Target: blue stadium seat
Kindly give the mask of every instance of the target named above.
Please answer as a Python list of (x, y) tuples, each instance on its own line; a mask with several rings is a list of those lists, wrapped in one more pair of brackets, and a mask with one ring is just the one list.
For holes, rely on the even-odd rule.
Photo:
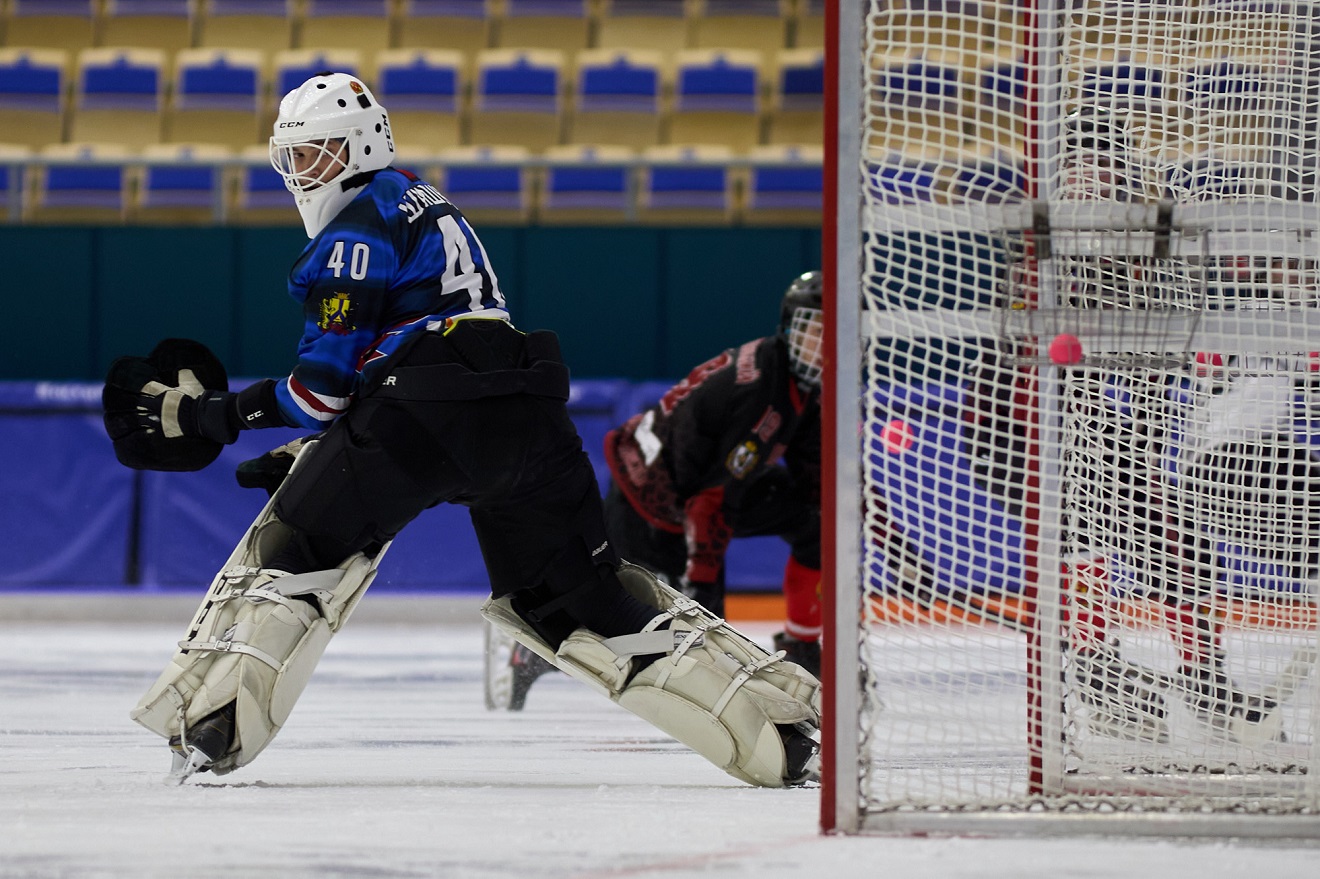
[(462, 53), (451, 50), (396, 49), (378, 53), (376, 61), (377, 75), (374, 93), (389, 110), (393, 136), (400, 148), (417, 148), (433, 151), (459, 145), (462, 141), (464, 114), (465, 67)]
[(956, 201), (995, 204), (1025, 199), (1027, 195), (1023, 158), (1021, 153), (1012, 152), (987, 144), (980, 155), (964, 155), (956, 168), (950, 191), (950, 199)]
[(965, 139), (964, 123), (975, 119), (976, 104), (971, 89), (964, 87), (959, 66), (943, 52), (931, 51), (915, 57), (908, 55), (874, 59), (870, 104), (875, 117), (872, 123), (872, 140), (881, 145), (904, 150), (926, 147), (957, 148)]
[(883, 203), (894, 204), (908, 204), (934, 201), (941, 190), (947, 184), (946, 175), (941, 175), (942, 164), (939, 158), (928, 151), (909, 153), (897, 150), (892, 150), (868, 162), (866, 183), (871, 197)]
[(205, 47), (241, 47), (271, 52), (292, 48), (295, 17), (295, 0), (204, 0), (198, 30), (198, 45)]
[(70, 141), (116, 143), (138, 148), (160, 142), (162, 133), (165, 53), (159, 49), (131, 49), (93, 48), (79, 53), (69, 137)]
[(641, 176), (638, 210), (639, 218), (649, 223), (696, 224), (723, 225), (736, 220), (738, 210), (735, 181), (728, 164), (734, 152), (726, 145), (679, 145), (654, 147), (642, 152), (647, 163)]
[(635, 155), (634, 150), (619, 146), (574, 145), (549, 148), (545, 156), (547, 163), (543, 171), (537, 219), (543, 223), (564, 223), (597, 224), (616, 223), (630, 218), (632, 214), (631, 168), (628, 163)]
[(296, 208), (293, 197), (286, 187), (282, 177), (271, 167), (268, 145), (253, 145), (239, 152), (243, 161), (236, 170), (233, 201), (226, 214), (228, 222), (246, 225), (289, 225), (302, 224)]
[(525, 164), (531, 153), (523, 146), (468, 146), (439, 152), (441, 175), (437, 186), (461, 212), (475, 223), (508, 224), (526, 223), (531, 217), (534, 203), (533, 176)]
[(585, 50), (576, 56), (576, 73), (568, 141), (574, 144), (613, 144), (640, 149), (659, 144), (662, 131), (662, 53), (652, 50), (604, 50)]
[(760, 225), (820, 225), (822, 214), (823, 175), (823, 149), (818, 146), (783, 145), (762, 147), (752, 151), (749, 170), (743, 218), (746, 223)]
[(0, 49), (0, 141), (35, 149), (63, 140), (65, 116), (65, 88), (68, 53), (59, 49)]
[(1315, 111), (1306, 112), (1295, 85), (1282, 83), (1280, 79), (1301, 75), (1266, 61), (1226, 59), (1196, 66), (1185, 73), (1182, 84), (1181, 103), (1187, 123), (1185, 147), (1195, 153), (1213, 146), (1244, 147), (1272, 146), (1282, 142), (1291, 130), (1309, 125), (1314, 139)]
[(676, 79), (674, 91), (674, 107), (669, 122), (669, 142), (673, 144), (725, 144), (738, 153), (745, 153), (760, 143), (761, 112), (760, 89), (760, 53), (750, 50), (703, 50), (684, 50), (676, 55)]
[(477, 53), (477, 74), (471, 118), (471, 142), (480, 145), (520, 145), (535, 153), (560, 143), (563, 114), (564, 53), (556, 50), (533, 49), (529, 50), (491, 49)]
[(794, 49), (778, 52), (775, 62), (771, 104), (768, 116), (767, 143), (772, 144), (823, 144), (824, 130), (824, 51), (817, 49)]
[(143, 164), (130, 211), (130, 220), (141, 223), (171, 224), (209, 224), (219, 222), (223, 214), (226, 183), (226, 171), (223, 162), (232, 156), (232, 150), (218, 144), (160, 144), (145, 148), (142, 154)]
[(607, 487), (609, 480), (609, 470), (604, 458), (604, 436), (622, 422), (619, 417), (619, 411), (631, 387), (630, 383), (623, 379), (574, 379), (571, 384), (568, 411), (581, 437), (583, 448), (591, 461), (602, 491)]
[(0, 220), (17, 221), (21, 216), (22, 199), (26, 174), (26, 165), (32, 156), (31, 150), (19, 145), (0, 143)]
[(203, 48), (182, 50), (176, 55), (173, 93), (165, 127), (165, 141), (174, 143), (197, 142), (223, 144), (237, 150), (259, 141), (264, 84), (262, 52), (254, 49), (234, 49)]
[(127, 165), (130, 153), (121, 145), (65, 143), (48, 146), (41, 151), (29, 200), (24, 207), (23, 215), (26, 222), (71, 223), (118, 223), (126, 219), (130, 189)]

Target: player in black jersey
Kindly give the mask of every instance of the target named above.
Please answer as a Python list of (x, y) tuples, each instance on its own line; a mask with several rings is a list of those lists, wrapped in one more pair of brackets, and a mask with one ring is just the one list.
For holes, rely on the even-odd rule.
[[(446, 502), (468, 506), (492, 586), (484, 614), (513, 637), (686, 743), (741, 780), (772, 786), (800, 783), (814, 771), (817, 681), (790, 664), (767, 661), (769, 654), (636, 568), (624, 567), (607, 536), (596, 478), (566, 409), (570, 380), (552, 332), (522, 333), (513, 326), (488, 255), (465, 218), (440, 192), (396, 167), (388, 116), (363, 83), (346, 73), (316, 74), (282, 100), (271, 143), (271, 160), (294, 195), (310, 240), (289, 276), (289, 292), (305, 307), (303, 333), (292, 374), (230, 394), (215, 377), (224, 375), (204, 349), (165, 343), (149, 358), (123, 358), (112, 367), (105, 395), (107, 428), (129, 466), (181, 468), (180, 442), (207, 447), (233, 442), (241, 429), (289, 426), (324, 428), (305, 448), (212, 587), (174, 661), (133, 713), (137, 721), (173, 741), (180, 778), (204, 768), (226, 773), (251, 761), (279, 730), (326, 644), (361, 598), (391, 538), (426, 508)], [(742, 686), (757, 679), (780, 696), (767, 701), (760, 685)]]
[[(789, 658), (818, 675), (820, 664), (820, 346), (822, 289), (820, 272), (809, 272), (793, 280), (783, 297), (778, 332), (728, 350), (696, 367), (655, 404), (606, 436), (605, 451), (612, 481), (604, 503), (612, 543), (622, 557), (650, 568), (715, 613), (723, 615), (726, 553), (732, 538), (780, 534), (792, 545), (783, 580), (787, 609), (786, 631), (776, 634), (775, 648), (784, 650)], [(512, 658), (515, 698), (519, 701), (544, 666), (517, 650)]]

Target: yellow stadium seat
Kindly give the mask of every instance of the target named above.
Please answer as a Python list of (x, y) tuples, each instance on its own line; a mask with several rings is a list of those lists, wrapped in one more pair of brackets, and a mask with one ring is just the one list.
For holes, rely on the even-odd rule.
[(433, 151), (460, 145), (463, 141), (466, 107), (465, 90), (467, 78), (463, 54), (453, 50), (395, 49), (377, 54), (375, 95), (389, 111), (393, 137), (401, 149), (414, 148)]
[(96, 5), (92, 0), (9, 0), (4, 31), (7, 45), (14, 47), (58, 48), (73, 52), (95, 45)]
[(493, 35), (492, 27), (494, 0), (403, 0), (398, 35), (398, 46), (404, 48), (432, 48), (451, 49), (465, 52), (470, 57), (476, 52), (491, 46)]
[(732, 50), (696, 49), (677, 53), (673, 111), (670, 115), (668, 141), (675, 144), (725, 144), (738, 153), (745, 153), (761, 142), (762, 107), (760, 77), (761, 55), (753, 50)]
[(768, 57), (786, 47), (791, 8), (790, 0), (699, 0), (692, 16), (692, 45), (696, 48), (736, 48), (758, 50)]
[(767, 123), (767, 143), (772, 144), (823, 144), (824, 131), (823, 110), (824, 54), (823, 49), (785, 49), (776, 55)]
[(604, 0), (598, 24), (596, 48), (644, 48), (673, 53), (691, 46), (689, 10), (693, 7), (693, 0)]
[(564, 53), (556, 50), (489, 49), (478, 53), (471, 119), (471, 141), (475, 144), (520, 145), (536, 153), (561, 142), (563, 119), (563, 88), (565, 65)]
[(111, 143), (137, 148), (162, 141), (165, 51), (158, 49), (138, 49), (94, 48), (83, 50), (78, 56), (69, 138), (74, 142)]
[(504, 0), (503, 12), (496, 25), (496, 41), (498, 46), (512, 48), (550, 48), (572, 53), (587, 48), (590, 40), (592, 17), (590, 0)]
[(265, 139), (261, 125), (264, 93), (263, 53), (255, 49), (198, 48), (180, 51), (176, 56), (174, 82), (165, 125), (165, 140), (172, 143), (195, 142), (222, 144), (232, 149), (239, 149)]
[(295, 16), (295, 0), (203, 0), (198, 25), (198, 45), (205, 47), (240, 47), (271, 52), (293, 48)]
[(661, 143), (664, 103), (663, 54), (655, 50), (596, 49), (579, 52), (576, 59), (568, 141), (575, 144), (611, 144), (640, 149)]
[(393, 24), (391, 0), (304, 0), (302, 20), (297, 45), (310, 49), (339, 46), (352, 47), (368, 55), (393, 46)]
[(171, 53), (192, 46), (194, 25), (193, 4), (188, 0), (105, 0), (97, 45), (141, 47), (161, 49)]

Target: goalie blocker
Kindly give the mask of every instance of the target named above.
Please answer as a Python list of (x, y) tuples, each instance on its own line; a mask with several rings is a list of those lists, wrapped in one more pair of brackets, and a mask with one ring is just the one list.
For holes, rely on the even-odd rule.
[(657, 617), (639, 634), (604, 638), (585, 628), (576, 628), (555, 649), (515, 610), (516, 597), (491, 598), (482, 606), (483, 617), (559, 669), (580, 680), (689, 747), (732, 776), (753, 785), (779, 788), (816, 780), (820, 710), (820, 682), (802, 668), (783, 659), (783, 653), (769, 653), (697, 603), (670, 588), (646, 570), (624, 562), (618, 572), (618, 579), (633, 597), (659, 611)]

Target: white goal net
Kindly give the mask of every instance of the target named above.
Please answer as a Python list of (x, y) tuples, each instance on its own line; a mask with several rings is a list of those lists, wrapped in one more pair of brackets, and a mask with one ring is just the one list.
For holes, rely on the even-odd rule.
[(1320, 836), (1320, 687), (1317, 600), (1320, 560), (1320, 3), (1237, 0), (839, 0), (827, 15), (832, 179), (828, 173), (827, 281), (833, 337), (827, 401), (828, 654), (824, 826), (845, 831), (1073, 831)]

